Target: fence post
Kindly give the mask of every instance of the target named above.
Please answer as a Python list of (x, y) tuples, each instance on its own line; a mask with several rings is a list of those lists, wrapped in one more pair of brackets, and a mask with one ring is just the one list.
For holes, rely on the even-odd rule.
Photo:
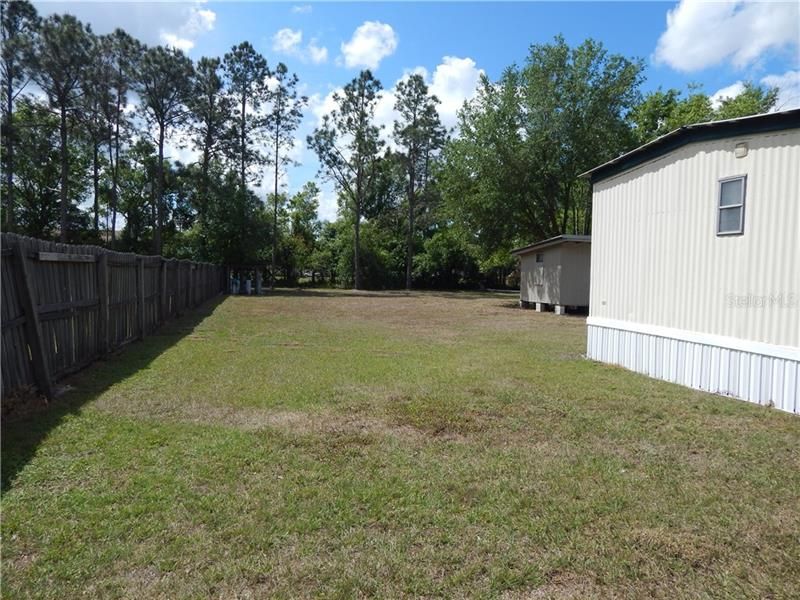
[(34, 295), (33, 284), (27, 262), (26, 247), (23, 241), (18, 239), (14, 247), (14, 254), (18, 264), (15, 270), (20, 291), (20, 300), (26, 317), (25, 321), (27, 333), (27, 341), (30, 346), (33, 372), (39, 390), (49, 399), (53, 399), (54, 393), (53, 387), (48, 368), (48, 362), (44, 350), (43, 338), (36, 300)]
[(195, 273), (194, 264), (190, 262), (188, 266), (188, 298), (187, 303), (189, 308), (194, 308), (194, 297)]
[(136, 257), (136, 263), (137, 271), (136, 275), (137, 305), (139, 335), (140, 339), (144, 339), (146, 333), (145, 330), (145, 306), (144, 271), (144, 259), (141, 257)]
[(167, 273), (168, 263), (166, 259), (162, 258), (160, 265), (160, 310), (159, 312), (162, 324), (166, 322), (168, 317), (167, 286)]
[(98, 338), (97, 343), (99, 352), (101, 356), (105, 356), (108, 352), (109, 348), (109, 288), (108, 265), (108, 254), (104, 252), (98, 256), (97, 267), (97, 280), (99, 307), (98, 322)]

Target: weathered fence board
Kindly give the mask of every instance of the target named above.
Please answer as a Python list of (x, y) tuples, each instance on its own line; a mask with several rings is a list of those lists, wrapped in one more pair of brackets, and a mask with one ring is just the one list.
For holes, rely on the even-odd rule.
[(114, 252), (96, 246), (72, 246), (3, 233), (2, 238), (0, 313), (2, 321), (2, 394), (6, 395), (19, 388), (34, 386), (49, 397), (53, 395), (54, 382), (99, 358), (155, 331), (160, 325), (227, 289), (226, 268), (215, 265)]

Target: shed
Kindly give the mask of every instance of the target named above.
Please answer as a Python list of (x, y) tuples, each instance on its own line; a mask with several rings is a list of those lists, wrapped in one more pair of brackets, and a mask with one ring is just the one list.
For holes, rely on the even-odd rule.
[(800, 109), (736, 119), (691, 125), (676, 130), (583, 174), (592, 184), (591, 284), (587, 352), (590, 359), (616, 364), (653, 377), (798, 413), (800, 388)]
[(567, 308), (586, 308), (589, 304), (590, 248), (591, 236), (583, 235), (561, 235), (511, 251), (520, 261), (520, 307), (534, 307), (538, 311), (552, 307), (557, 314), (564, 314)]

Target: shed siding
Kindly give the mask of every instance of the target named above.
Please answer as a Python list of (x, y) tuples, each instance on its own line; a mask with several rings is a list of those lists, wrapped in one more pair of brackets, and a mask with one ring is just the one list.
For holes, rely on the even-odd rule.
[(588, 306), (590, 291), (590, 269), (591, 245), (587, 243), (566, 243), (561, 246), (561, 260), (562, 270), (560, 291), (561, 295), (561, 304), (568, 306)]
[[(671, 328), (797, 348), (800, 342), (800, 154), (800, 130), (691, 144), (646, 164), (594, 185), (590, 317)], [(718, 179), (747, 174), (746, 199), (743, 236), (716, 236)], [(750, 147), (746, 158), (734, 158), (734, 146), (743, 141)]]
[(537, 253), (543, 254), (544, 263), (536, 263), (537, 251), (520, 256), (520, 286), (521, 300), (525, 302), (552, 304), (559, 304), (561, 280), (561, 253), (560, 246), (543, 249)]

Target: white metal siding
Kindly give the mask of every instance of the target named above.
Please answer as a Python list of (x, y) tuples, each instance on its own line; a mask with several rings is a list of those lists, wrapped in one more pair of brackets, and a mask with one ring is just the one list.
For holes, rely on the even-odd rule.
[[(668, 327), (792, 347), (800, 347), (800, 130), (690, 144), (641, 166), (594, 185), (590, 307), (590, 316)], [(718, 179), (738, 175), (748, 175), (743, 236), (716, 236)], [(734, 146), (742, 141), (749, 145), (746, 158), (734, 158)]]
[(590, 323), (588, 327), (587, 355), (591, 359), (618, 365), (649, 376), (713, 393), (728, 395), (800, 415), (800, 362), (789, 357), (771, 356), (739, 349), (726, 348), (711, 344), (667, 337), (644, 332), (594, 325)]

